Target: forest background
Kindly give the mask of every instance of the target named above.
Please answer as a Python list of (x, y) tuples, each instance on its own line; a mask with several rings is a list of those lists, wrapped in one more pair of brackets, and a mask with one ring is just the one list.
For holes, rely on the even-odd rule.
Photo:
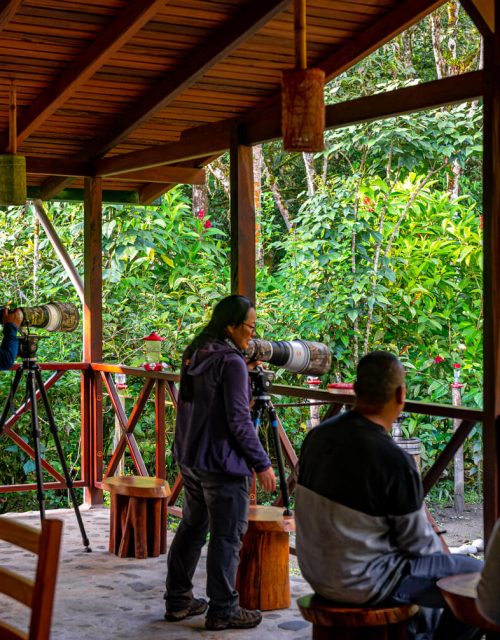
[[(325, 151), (316, 155), (283, 153), (280, 141), (253, 148), (257, 219), (257, 299), (259, 336), (269, 339), (301, 339), (323, 341), (331, 350), (334, 365), (321, 382), (352, 381), (358, 359), (375, 348), (388, 349), (399, 356), (407, 371), (408, 398), (451, 404), (450, 383), (459, 378), (462, 383), (462, 404), (482, 407), (482, 105), (478, 101), (331, 131), (325, 134)], [(104, 289), (104, 361), (137, 366), (144, 361), (143, 338), (154, 328), (164, 337), (163, 359), (177, 371), (183, 348), (207, 320), (214, 303), (229, 292), (229, 161), (224, 155), (209, 166), (206, 187), (175, 187), (153, 207), (106, 206), (103, 213)], [(482, 41), (459, 2), (450, 2), (326, 86), (326, 103), (338, 102), (482, 68)], [(29, 206), (0, 212), (0, 272), (2, 297), (13, 306), (32, 305), (53, 300), (80, 302), (32, 211)], [(67, 375), (49, 393), (72, 474), (79, 474), (79, 375)], [(48, 214), (80, 273), (83, 266), (83, 207), (79, 203), (47, 203)], [(408, 414), (402, 421), (403, 434), (423, 442), (423, 469), (430, 465), (449, 438), (453, 427), (450, 420)], [(34, 462), (4, 436), (0, 440), (0, 485), (33, 482)], [(81, 334), (53, 334), (40, 344), (39, 361), (81, 361)], [(466, 487), (470, 501), (481, 497), (481, 432), (475, 427), (465, 446)], [(307, 430), (308, 408), (292, 407), (279, 412), (287, 433), (297, 450)], [(135, 431), (148, 464), (154, 465), (153, 405)], [(27, 494), (2, 494), (0, 512), (36, 508), (34, 491)], [(56, 468), (60, 467), (48, 426), (41, 413), (43, 454)], [(114, 428), (113, 412), (108, 401), (105, 416), (105, 455), (111, 451)], [(451, 499), (452, 483), (446, 475), (434, 490), (434, 499)], [(5, 404), (12, 374), (1, 374), (0, 403)], [(278, 381), (306, 385), (304, 378), (278, 371)], [(16, 430), (29, 442), (31, 429), (27, 417)], [(171, 442), (174, 418), (172, 409), (167, 407), (168, 437)], [(62, 504), (66, 497), (50, 491), (49, 504)], [(166, 467), (173, 480), (175, 467), (168, 450)], [(138, 393), (133, 380), (129, 380), (129, 394)]]

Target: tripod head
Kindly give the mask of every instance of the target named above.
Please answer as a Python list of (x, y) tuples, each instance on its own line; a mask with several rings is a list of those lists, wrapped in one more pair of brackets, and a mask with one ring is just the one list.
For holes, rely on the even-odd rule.
[(26, 333), (28, 334), (23, 334), (18, 338), (19, 350), (18, 356), (25, 361), (32, 361), (36, 360), (36, 355), (38, 347), (39, 340), (45, 337), (40, 335), (32, 334)]
[(257, 367), (249, 372), (251, 390), (252, 394), (252, 399), (258, 401), (256, 400), (266, 401), (270, 399), (269, 393), (272, 387), (275, 376), (274, 372), (266, 370), (259, 364)]

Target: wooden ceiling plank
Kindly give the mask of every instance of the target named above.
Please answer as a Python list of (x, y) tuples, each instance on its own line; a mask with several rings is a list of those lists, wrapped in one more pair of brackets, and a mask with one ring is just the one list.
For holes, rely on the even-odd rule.
[(120, 14), (74, 62), (70, 64), (54, 84), (50, 85), (20, 116), (18, 126), (18, 141), (19, 145), (49, 117), (54, 111), (62, 105), (67, 98), (79, 88), (118, 50), (138, 31), (155, 16), (168, 0), (141, 0), (141, 2), (132, 2), (124, 12)]
[(147, 95), (141, 98), (120, 120), (119, 126), (114, 129), (103, 139), (97, 139), (89, 148), (89, 153), (93, 156), (103, 155), (128, 137), (130, 133), (148, 120), (159, 110), (164, 108), (186, 89), (192, 85), (212, 67), (257, 31), (277, 14), (287, 8), (292, 0), (257, 0), (251, 3), (250, 7), (222, 29), (216, 34), (211, 33), (210, 38), (182, 61), (176, 70), (168, 74), (162, 83)]

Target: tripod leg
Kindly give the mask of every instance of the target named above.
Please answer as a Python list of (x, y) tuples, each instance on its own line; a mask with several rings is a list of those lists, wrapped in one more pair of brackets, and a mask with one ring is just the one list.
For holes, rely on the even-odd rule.
[(281, 445), (279, 437), (277, 415), (273, 406), (269, 401), (268, 406), (268, 410), (269, 422), (273, 436), (274, 443), (277, 461), (280, 485), (280, 489), (283, 497), (284, 515), (291, 515), (289, 495), (284, 466)]
[(42, 523), (45, 518), (45, 504), (43, 486), (42, 466), (41, 462), (40, 443), (40, 434), (37, 405), (35, 382), (33, 372), (30, 368), (27, 373), (27, 392), (31, 405), (32, 431), (35, 456), (35, 463), (37, 487), (37, 499), (39, 504), (40, 516)]
[(59, 458), (67, 486), (70, 494), (78, 524), (80, 529), (83, 544), (86, 548), (87, 552), (91, 552), (89, 540), (87, 536), (74, 490), (73, 482), (69, 472), (53, 415), (46, 392), (41, 375), (40, 370), (36, 367), (35, 374), (37, 383), (44, 406), (50, 429), (53, 436)]
[(8, 397), (3, 410), (2, 415), (0, 419), (0, 435), (4, 430), (5, 424), (10, 408), (10, 406), (15, 395), (24, 370), (23, 367), (19, 367), (16, 371), (15, 376), (10, 389)]

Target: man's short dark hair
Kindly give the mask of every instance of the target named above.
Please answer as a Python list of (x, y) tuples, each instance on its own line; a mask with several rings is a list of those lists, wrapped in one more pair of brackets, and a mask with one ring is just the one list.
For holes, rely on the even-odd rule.
[(355, 389), (358, 400), (366, 404), (377, 407), (381, 407), (391, 400), (397, 388), (404, 384), (404, 370), (398, 358), (392, 354), (384, 351), (373, 351), (362, 358), (359, 362), (357, 369), (357, 376), (355, 385)]

